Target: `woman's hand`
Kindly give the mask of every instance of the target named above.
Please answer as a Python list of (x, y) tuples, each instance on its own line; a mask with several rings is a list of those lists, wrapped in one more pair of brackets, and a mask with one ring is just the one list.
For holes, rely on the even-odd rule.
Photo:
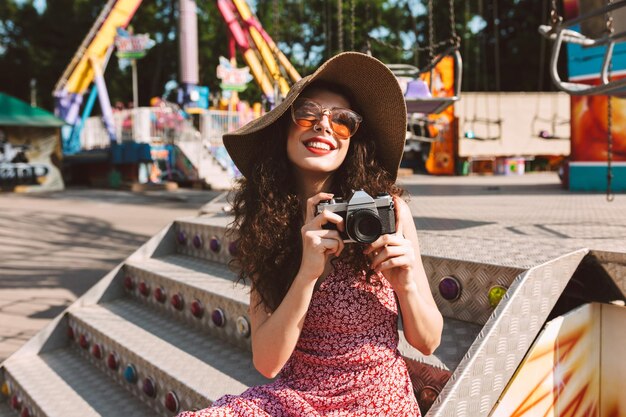
[(382, 235), (365, 249), (364, 253), (370, 257), (371, 262), (370, 267), (377, 272), (382, 272), (393, 288), (397, 292), (411, 289), (415, 289), (416, 284), (414, 276), (415, 270), (417, 266), (415, 249), (412, 241), (403, 235), (404, 223), (410, 214), (405, 212), (408, 208), (405, 204), (399, 203), (397, 197), (394, 197), (395, 204), (396, 230), (396, 234), (386, 234)]
[(322, 229), (322, 226), (330, 222), (336, 224), (338, 230), (343, 231), (345, 226), (342, 217), (336, 214), (326, 210), (315, 216), (316, 208), (320, 201), (331, 199), (334, 195), (322, 192), (308, 199), (306, 211), (305, 223), (301, 229), (302, 241), (302, 259), (300, 269), (300, 273), (313, 280), (318, 279), (323, 273), (328, 259), (332, 256), (339, 256), (344, 248), (344, 243), (338, 231)]

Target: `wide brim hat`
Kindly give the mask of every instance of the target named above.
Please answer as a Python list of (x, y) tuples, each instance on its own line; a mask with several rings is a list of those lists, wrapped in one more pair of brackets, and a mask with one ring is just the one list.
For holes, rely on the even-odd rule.
[(396, 78), (386, 65), (374, 57), (359, 52), (345, 52), (332, 57), (320, 66), (314, 73), (303, 78), (294, 84), (283, 101), (272, 110), (242, 127), (223, 136), (223, 142), (231, 158), (241, 173), (247, 178), (253, 173), (255, 162), (258, 158), (259, 147), (271, 146), (271, 142), (279, 143), (274, 136), (272, 126), (285, 113), (304, 90), (315, 81), (326, 81), (337, 85), (351, 92), (359, 113), (363, 118), (358, 134), (362, 131), (376, 142), (376, 157), (382, 166), (395, 181), (404, 149), (407, 124), (406, 106), (403, 94)]

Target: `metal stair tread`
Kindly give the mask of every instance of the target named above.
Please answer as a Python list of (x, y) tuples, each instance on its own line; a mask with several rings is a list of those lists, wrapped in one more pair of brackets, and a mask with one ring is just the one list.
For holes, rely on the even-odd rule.
[(64, 348), (34, 356), (26, 356), (10, 359), (5, 363), (7, 371), (38, 407), (46, 411), (48, 417), (92, 417), (101, 416), (116, 417), (120, 415), (120, 411), (124, 409), (123, 416), (143, 417), (154, 416), (156, 413), (127, 391), (113, 382), (104, 374), (79, 355), (72, 352), (70, 348)]
[[(9, 406), (7, 402), (4, 401), (0, 401), (0, 417), (15, 417), (15, 415)], [(4, 398), (0, 398), (2, 400)]]
[(223, 395), (242, 392), (250, 386), (268, 382), (254, 368), (250, 354), (219, 339), (199, 331), (129, 299), (119, 299), (106, 304), (85, 306), (70, 312), (71, 316), (113, 341), (171, 377), (187, 386), (212, 402)]
[(399, 330), (400, 334), (400, 340), (398, 348), (402, 355), (410, 359), (415, 359), (433, 366), (453, 371), (459, 364), (481, 330), (483, 326), (448, 317), (444, 317), (444, 325), (440, 344), (433, 354), (426, 356), (421, 353), (409, 345), (405, 338), (402, 330)]
[(210, 226), (221, 227), (225, 228), (234, 220), (234, 216), (230, 214), (222, 213), (206, 216), (202, 216), (192, 217), (177, 219), (176, 222), (179, 223), (195, 224), (205, 226)]
[(186, 255), (178, 254), (171, 254), (157, 258), (151, 258), (139, 261), (126, 260), (126, 265), (149, 272), (169, 280), (173, 280), (209, 293), (219, 294), (223, 297), (227, 297), (246, 304), (249, 302), (248, 286), (242, 283), (234, 282), (237, 278), (236, 274), (230, 270), (228, 266), (220, 263), (203, 260)]

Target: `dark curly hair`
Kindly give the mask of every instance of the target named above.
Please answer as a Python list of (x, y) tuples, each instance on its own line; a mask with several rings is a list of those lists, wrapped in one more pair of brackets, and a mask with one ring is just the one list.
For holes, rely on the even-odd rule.
[[(240, 281), (250, 280), (262, 303), (271, 313), (280, 305), (299, 269), (302, 253), (301, 231), (305, 201), (299, 200), (291, 165), (287, 155), (287, 135), (291, 117), (287, 111), (278, 121), (268, 128), (267, 137), (271, 139), (272, 146), (260, 146), (256, 165), (249, 178), (240, 178), (237, 183), (232, 203), (235, 218), (229, 227), (229, 234), (237, 234), (237, 254), (230, 263), (238, 271)], [(374, 141), (362, 128), (352, 137), (345, 160), (334, 174), (330, 192), (337, 196), (349, 196), (352, 190), (362, 189), (372, 196), (385, 192), (400, 197), (405, 191), (396, 186), (390, 175), (375, 157), (377, 148)], [(346, 246), (344, 257), (358, 270), (368, 271), (366, 278), (369, 283), (376, 284), (366, 256), (362, 254), (363, 245), (351, 244)], [(355, 110), (350, 94), (333, 85), (317, 83), (306, 90), (323, 89), (339, 93), (348, 99)]]

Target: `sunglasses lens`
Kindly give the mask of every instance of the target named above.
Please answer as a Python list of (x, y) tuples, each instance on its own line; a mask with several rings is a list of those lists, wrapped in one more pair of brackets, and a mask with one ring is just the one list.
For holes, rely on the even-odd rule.
[(320, 120), (321, 116), (321, 110), (317, 104), (310, 101), (299, 100), (294, 104), (292, 113), (294, 122), (301, 126), (307, 128), (312, 126)]
[(353, 135), (356, 131), (358, 127), (359, 123), (359, 117), (353, 112), (349, 110), (345, 109), (334, 109), (332, 113), (332, 127), (334, 131), (338, 136), (346, 138)]
[[(361, 121), (361, 117), (351, 110), (342, 108), (335, 108), (330, 111), (330, 119), (331, 127), (335, 135), (342, 139), (346, 139), (354, 135)], [(305, 128), (309, 128), (322, 121), (324, 109), (318, 104), (310, 100), (302, 99), (297, 99), (292, 107), (292, 117), (294, 122), (300, 126)]]

